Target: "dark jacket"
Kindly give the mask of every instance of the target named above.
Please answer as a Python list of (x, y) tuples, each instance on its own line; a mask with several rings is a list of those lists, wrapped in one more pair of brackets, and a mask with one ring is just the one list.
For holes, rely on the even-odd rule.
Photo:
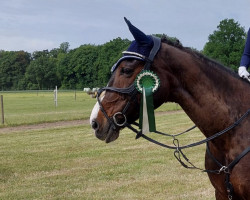
[(248, 31), (247, 38), (243, 54), (241, 59), (240, 66), (246, 66), (244, 67), (248, 68), (250, 64), (250, 28)]

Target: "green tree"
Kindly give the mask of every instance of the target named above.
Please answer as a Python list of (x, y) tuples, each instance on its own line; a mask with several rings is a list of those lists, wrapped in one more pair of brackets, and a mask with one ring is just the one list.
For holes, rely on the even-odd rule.
[(25, 89), (25, 81), (24, 77), (26, 69), (27, 68), (29, 64), (31, 59), (31, 55), (29, 53), (22, 51), (1, 51), (0, 54), (0, 89), (3, 90), (8, 90)]
[(56, 58), (52, 57), (48, 50), (43, 50), (45, 51), (37, 51), (33, 53), (33, 59), (30, 64), (27, 68), (25, 75), (26, 81), (28, 82), (27, 89), (51, 89), (55, 87), (56, 84), (59, 88), (60, 87), (60, 83), (58, 80), (56, 64), (57, 62)]
[(246, 37), (246, 33), (243, 27), (241, 27), (239, 23), (234, 21), (233, 19), (226, 19), (221, 21), (217, 28), (218, 29), (213, 32), (214, 33), (209, 35), (208, 40), (208, 41), (205, 45), (203, 50), (203, 54), (216, 60), (217, 60), (226, 66), (228, 66), (233, 69), (236, 70), (239, 65), (239, 64), (244, 46)]
[(121, 52), (127, 49), (129, 46), (131, 42), (127, 39), (122, 39), (119, 37), (107, 43), (106, 43), (100, 47), (100, 49), (98, 59), (96, 63), (98, 72), (98, 86), (101, 87), (106, 85), (108, 81), (111, 74), (110, 70), (111, 70), (112, 65), (122, 56)]
[(55, 58), (56, 58), (60, 55), (58, 54), (67, 54), (69, 51), (69, 46), (70, 46), (68, 42), (65, 42), (61, 43), (59, 48), (54, 48), (49, 52), (47, 53), (51, 56)]
[(98, 54), (98, 46), (90, 45), (91, 44), (87, 45), (83, 45), (73, 50), (69, 51), (69, 53), (65, 55), (60, 55), (60, 59), (58, 63), (58, 72), (59, 72), (63, 88), (73, 89), (77, 88), (78, 89), (82, 89), (85, 87), (93, 87), (94, 84), (97, 80), (97, 76), (95, 65), (95, 61), (97, 60)]
[(122, 40), (121, 38), (117, 38), (109, 42), (98, 46), (89, 44), (80, 46), (81, 47), (69, 51), (69, 53), (64, 56), (60, 56), (58, 64), (58, 69), (60, 76), (63, 88), (74, 89), (74, 88), (81, 89), (85, 87), (101, 87), (107, 84), (108, 80), (110, 76), (110, 70), (112, 66), (120, 57), (122, 51), (128, 48), (130, 41), (128, 40)]
[(62, 44), (61, 42), (59, 49), (60, 53), (65, 53), (65, 54), (69, 52), (69, 46), (70, 46), (68, 42), (63, 42)]

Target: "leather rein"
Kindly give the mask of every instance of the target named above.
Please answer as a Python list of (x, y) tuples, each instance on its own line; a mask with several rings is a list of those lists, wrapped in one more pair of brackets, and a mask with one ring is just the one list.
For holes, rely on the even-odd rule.
[[(133, 131), (136, 135), (136, 139), (141, 137), (153, 143), (168, 149), (173, 149), (175, 158), (178, 160), (183, 167), (191, 169), (197, 169), (202, 170), (202, 172), (212, 173), (219, 174), (222, 172), (226, 174), (225, 183), (229, 200), (232, 200), (233, 196), (233, 187), (230, 181), (230, 172), (233, 168), (246, 154), (250, 152), (250, 146), (247, 148), (233, 160), (230, 164), (226, 166), (222, 164), (214, 157), (210, 151), (209, 144), (208, 142), (215, 139), (239, 125), (250, 113), (250, 109), (243, 115), (234, 123), (228, 127), (221, 131), (216, 133), (213, 135), (198, 142), (192, 143), (184, 146), (180, 146), (177, 137), (194, 129), (196, 126), (190, 128), (183, 132), (174, 135), (165, 133), (158, 131), (153, 132), (165, 136), (172, 137), (174, 146), (170, 146), (162, 143), (153, 139), (142, 133), (142, 131), (135, 128), (127, 122), (127, 118), (125, 114), (132, 102), (135, 101), (138, 92), (136, 89), (134, 84), (133, 84), (127, 88), (105, 87), (98, 90), (97, 96), (97, 100), (99, 104), (101, 110), (104, 115), (107, 119), (114, 130), (119, 127), (126, 127)], [(205, 170), (197, 167), (191, 163), (182, 150), (188, 148), (200, 145), (206, 143), (206, 151), (213, 161), (217, 164), (220, 169), (216, 170)], [(111, 91), (115, 92), (129, 95), (131, 97), (122, 111), (116, 113), (111, 117), (109, 117), (102, 105), (100, 95), (105, 91)], [(150, 53), (149, 58), (144, 56), (133, 52), (124, 52), (129, 55), (127, 58), (132, 58), (145, 61), (145, 64), (143, 70), (149, 70), (155, 56), (159, 50), (161, 46), (161, 42), (160, 38), (152, 36), (153, 41), (154, 45)], [(120, 122), (117, 118), (118, 116), (122, 117), (124, 121)], [(132, 125), (139, 126), (135, 121)], [(118, 65), (118, 63), (115, 64)]]

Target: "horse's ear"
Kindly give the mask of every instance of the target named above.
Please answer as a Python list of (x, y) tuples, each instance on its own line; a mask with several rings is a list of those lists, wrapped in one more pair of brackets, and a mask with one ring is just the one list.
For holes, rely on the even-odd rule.
[(136, 41), (137, 42), (141, 44), (151, 44), (152, 42), (152, 38), (148, 36), (141, 31), (133, 25), (131, 23), (125, 16), (124, 19), (127, 24), (129, 29), (133, 36)]

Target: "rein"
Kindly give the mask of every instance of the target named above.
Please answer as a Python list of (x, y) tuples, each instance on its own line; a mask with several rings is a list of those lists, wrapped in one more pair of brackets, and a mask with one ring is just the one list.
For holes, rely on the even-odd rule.
[[(236, 127), (250, 114), (250, 109), (235, 122), (233, 124), (221, 131), (220, 131), (209, 137), (200, 141), (189, 144), (184, 146), (180, 146), (179, 141), (177, 137), (194, 129), (196, 126), (190, 128), (183, 132), (174, 135), (165, 133), (158, 131), (152, 131), (154, 133), (169, 137), (172, 137), (174, 146), (167, 145), (153, 139), (142, 133), (142, 130), (138, 130), (128, 123), (125, 113), (126, 113), (131, 103), (135, 101), (137, 96), (138, 92), (134, 84), (126, 88), (106, 87), (99, 89), (97, 95), (97, 100), (99, 104), (100, 109), (109, 122), (111, 126), (114, 130), (119, 127), (126, 127), (133, 131), (136, 135), (136, 139), (141, 137), (155, 144), (163, 147), (169, 149), (173, 149), (175, 158), (178, 160), (183, 167), (193, 169), (198, 169), (203, 172), (219, 174), (222, 172), (226, 173), (225, 183), (229, 200), (232, 200), (233, 196), (233, 187), (230, 181), (230, 172), (233, 168), (246, 154), (250, 152), (250, 147), (247, 148), (240, 154), (227, 166), (225, 166), (218, 161), (216, 159), (211, 153), (209, 147), (209, 141), (213, 140)], [(206, 150), (208, 154), (212, 159), (220, 168), (219, 170), (206, 170), (199, 168), (192, 164), (186, 156), (182, 151), (184, 149), (194, 147), (205, 143), (207, 144)], [(111, 117), (109, 117), (104, 108), (101, 102), (100, 95), (106, 91), (110, 91), (128, 95), (130, 96), (130, 99), (125, 106), (121, 112), (117, 112)], [(127, 55), (118, 60), (118, 62), (111, 68), (113, 73), (120, 63), (120, 62), (126, 59), (135, 59), (145, 61), (145, 64), (143, 70), (149, 70), (155, 56), (159, 50), (161, 46), (161, 39), (153, 36), (152, 37), (154, 44), (152, 49), (148, 58), (140, 54), (133, 52), (122, 52)], [(119, 123), (118, 116), (122, 117), (123, 121)], [(133, 125), (140, 127), (138, 123), (134, 122)], [(183, 162), (182, 158), (185, 160)]]
[[(234, 123), (220, 132), (218, 132), (211, 136), (198, 142), (192, 143), (184, 146), (180, 146), (177, 137), (194, 129), (197, 126), (194, 126), (190, 128), (183, 132), (174, 135), (165, 133), (159, 131), (155, 131), (154, 133), (162, 135), (173, 138), (173, 145), (175, 146), (170, 146), (162, 143), (151, 138), (139, 131), (130, 124), (126, 123), (126, 127), (128, 128), (137, 134), (136, 139), (140, 138), (141, 137), (153, 143), (165, 148), (175, 150), (174, 154), (177, 160), (186, 168), (192, 168), (201, 169), (194, 166), (187, 158), (182, 151), (184, 149), (193, 147), (206, 143), (207, 145), (208, 146), (208, 142), (218, 137), (231, 130), (240, 124), (250, 113), (250, 109)], [(190, 164), (193, 166), (189, 167), (181, 161), (181, 159), (180, 155), (182, 155), (185, 160)], [(138, 123), (134, 123), (135, 126), (138, 126)], [(210, 152), (209, 148), (207, 147), (207, 151)], [(204, 170), (202, 170), (207, 172), (209, 171)]]
[[(140, 131), (137, 130), (129, 124), (127, 122), (126, 126), (130, 129), (137, 134), (136, 139), (140, 138), (141, 137), (149, 141), (166, 148), (171, 149), (177, 149), (181, 150), (183, 149), (192, 147), (200, 145), (204, 143), (206, 143), (220, 136), (234, 128), (240, 124), (250, 113), (250, 108), (245, 114), (241, 116), (238, 120), (228, 127), (223, 130), (218, 132), (211, 136), (205, 139), (198, 142), (192, 143), (188, 145), (182, 146), (176, 145), (174, 141), (178, 141), (178, 139), (176, 137), (183, 134), (188, 132), (197, 127), (195, 126), (194, 126), (190, 128), (183, 132), (176, 134), (177, 135), (167, 134), (159, 131), (155, 131), (155, 133), (173, 138), (173, 144), (176, 146), (170, 146), (159, 142), (147, 136)], [(137, 122), (133, 124), (136, 126), (138, 126)], [(179, 142), (178, 143), (179, 145)]]
[[(232, 170), (235, 165), (246, 155), (250, 152), (250, 145), (234, 159), (231, 163), (226, 166), (222, 164), (214, 157), (210, 151), (209, 144), (208, 142), (218, 137), (231, 130), (237, 126), (249, 115), (250, 111), (250, 108), (249, 110), (235, 122), (233, 124), (221, 131), (216, 133), (213, 135), (205, 139), (198, 142), (192, 143), (188, 145), (183, 146), (179, 146), (179, 141), (176, 137), (188, 132), (197, 127), (195, 126), (194, 126), (190, 128), (183, 132), (173, 135), (156, 131), (154, 133), (173, 138), (173, 145), (175, 146), (170, 146), (157, 141), (147, 136), (140, 131), (131, 126), (131, 124), (126, 123), (126, 127), (127, 127), (137, 134), (136, 139), (140, 138), (141, 137), (153, 143), (168, 149), (174, 149), (174, 155), (178, 162), (184, 167), (190, 169), (197, 169), (203, 171), (201, 172), (220, 174), (222, 172), (226, 175), (225, 180), (225, 184), (228, 197), (229, 200), (233, 200), (233, 193), (234, 191), (232, 183), (230, 181), (230, 170)], [(197, 167), (191, 162), (189, 160), (186, 155), (182, 152), (182, 149), (184, 149), (196, 146), (203, 144), (204, 143), (206, 143), (206, 151), (212, 160), (220, 167), (219, 170), (207, 170)], [(182, 159), (183, 157), (186, 162), (185, 164)], [(134, 125), (138, 126), (138, 123), (134, 123)]]

